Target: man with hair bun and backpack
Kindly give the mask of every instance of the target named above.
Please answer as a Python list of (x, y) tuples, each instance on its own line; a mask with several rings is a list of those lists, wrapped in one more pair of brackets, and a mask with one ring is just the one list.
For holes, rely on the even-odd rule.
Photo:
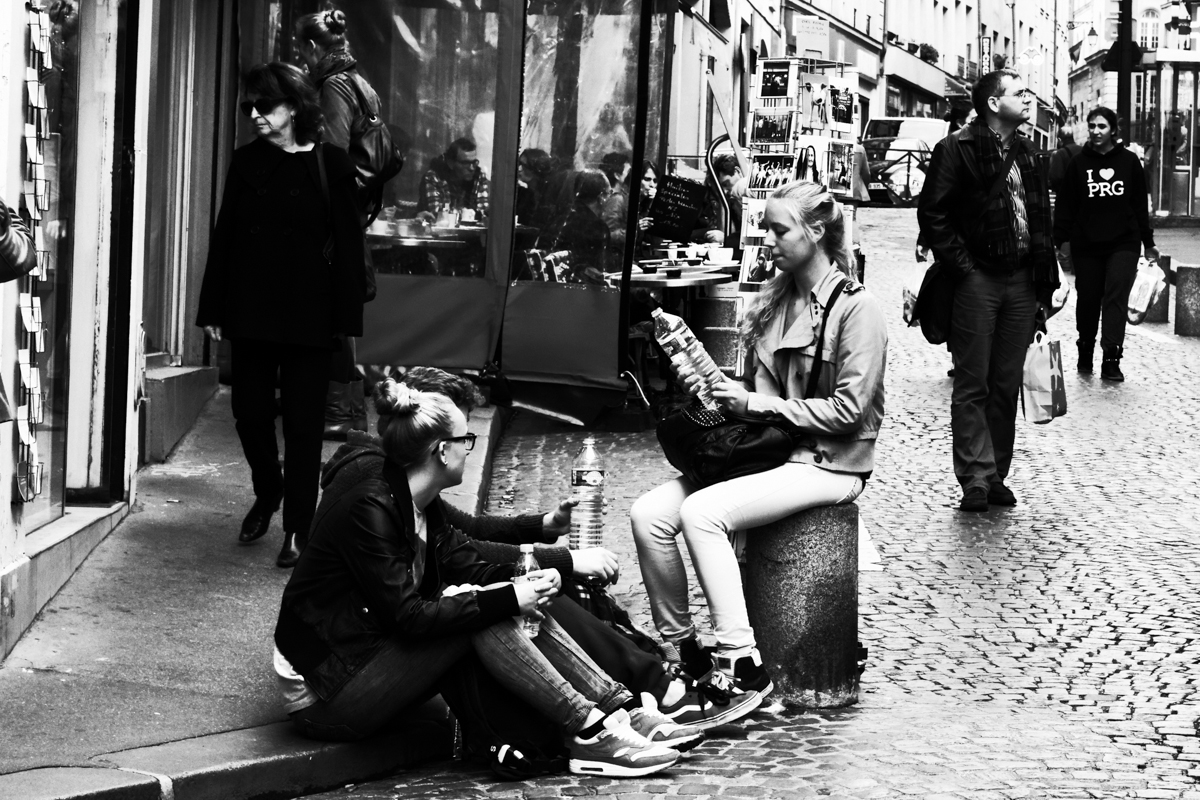
[[(384, 184), (398, 173), (403, 165), (403, 159), (381, 117), (382, 108), (379, 96), (357, 70), (357, 63), (350, 53), (346, 35), (347, 23), (345, 14), (338, 9), (300, 16), (294, 28), (296, 52), (318, 90), (321, 108), (324, 115), (323, 140), (347, 151), (356, 167), (361, 219), (364, 230), (381, 211)], [(344, 440), (350, 430), (366, 431), (367, 425), (363, 376), (357, 371), (355, 339), (345, 336), (332, 356), (330, 379), (326, 402), (324, 439)], [(364, 248), (367, 258), (368, 284), (367, 301), (373, 299), (375, 290), (369, 249)]]

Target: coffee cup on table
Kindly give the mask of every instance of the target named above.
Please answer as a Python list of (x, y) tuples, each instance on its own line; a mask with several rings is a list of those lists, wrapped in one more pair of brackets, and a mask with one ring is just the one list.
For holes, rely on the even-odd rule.
[(474, 209), (461, 209), (460, 216), (461, 222), (466, 223), (474, 223), (476, 220), (476, 213)]

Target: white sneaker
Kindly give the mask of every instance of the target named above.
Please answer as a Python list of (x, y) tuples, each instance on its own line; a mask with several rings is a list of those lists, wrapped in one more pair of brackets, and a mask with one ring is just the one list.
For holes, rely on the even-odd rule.
[(685, 752), (697, 746), (704, 738), (704, 732), (696, 727), (677, 723), (660, 712), (652, 697), (648, 697), (648, 702), (644, 699), (643, 706), (632, 710), (629, 714), (633, 730), (644, 737), (653, 744), (669, 747), (680, 752)]
[(615, 777), (636, 777), (651, 774), (670, 767), (678, 760), (680, 754), (677, 750), (651, 742), (631, 727), (630, 715), (622, 709), (608, 715), (603, 721), (603, 728), (595, 737), (588, 739), (573, 736), (569, 746), (569, 771), (576, 774), (588, 774)]

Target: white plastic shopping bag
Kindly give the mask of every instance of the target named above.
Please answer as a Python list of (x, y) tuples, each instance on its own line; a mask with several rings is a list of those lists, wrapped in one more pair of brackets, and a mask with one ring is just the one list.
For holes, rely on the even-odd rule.
[(1059, 341), (1048, 339), (1043, 333), (1037, 332), (1025, 358), (1022, 389), (1022, 402), (1027, 420), (1039, 424), (1046, 424), (1056, 417), (1066, 415), (1067, 409), (1064, 374)]
[(1143, 258), (1139, 263), (1139, 267), (1128, 299), (1127, 319), (1130, 324), (1137, 325), (1144, 320), (1149, 310), (1158, 299), (1166, 284), (1163, 271), (1156, 263)]

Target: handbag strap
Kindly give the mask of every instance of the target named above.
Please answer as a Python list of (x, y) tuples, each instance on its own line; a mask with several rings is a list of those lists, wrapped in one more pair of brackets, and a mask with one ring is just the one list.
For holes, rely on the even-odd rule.
[(805, 400), (812, 399), (815, 395), (820, 372), (824, 364), (823, 353), (823, 347), (827, 325), (831, 309), (850, 281), (843, 277), (834, 288), (831, 293), (825, 308), (818, 336), (812, 369), (809, 374), (804, 397)]

